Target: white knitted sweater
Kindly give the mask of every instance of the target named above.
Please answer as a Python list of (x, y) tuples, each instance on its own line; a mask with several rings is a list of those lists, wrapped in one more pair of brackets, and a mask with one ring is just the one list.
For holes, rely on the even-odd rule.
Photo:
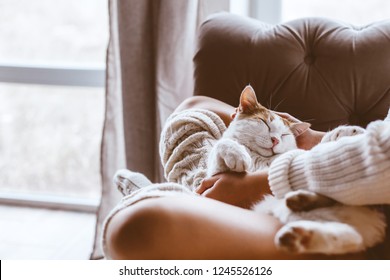
[(382, 204), (390, 204), (390, 112), (385, 121), (375, 121), (368, 125), (366, 133), (358, 136), (342, 138), (336, 142), (318, 145), (309, 151), (295, 150), (282, 155), (271, 164), (269, 171), (269, 181), (273, 194), (277, 197), (282, 197), (291, 190), (306, 189), (325, 195), (346, 204), (359, 205)]

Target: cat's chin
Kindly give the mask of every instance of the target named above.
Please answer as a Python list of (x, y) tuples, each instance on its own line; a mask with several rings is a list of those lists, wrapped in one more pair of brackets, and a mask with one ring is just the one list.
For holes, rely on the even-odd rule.
[(284, 145), (279, 147), (279, 145), (278, 145), (272, 149), (274, 154), (275, 155), (279, 155), (298, 148), (297, 147), (296, 145)]
[(258, 152), (259, 155), (265, 158), (271, 158), (279, 155), (284, 153), (288, 151), (289, 150), (283, 151), (275, 151), (275, 150), (271, 148), (271, 149), (262, 148), (262, 150)]
[(275, 156), (277, 154), (272, 150), (274, 149), (270, 149), (262, 148), (259, 152), (258, 150), (258, 154), (263, 157), (266, 158), (271, 158)]

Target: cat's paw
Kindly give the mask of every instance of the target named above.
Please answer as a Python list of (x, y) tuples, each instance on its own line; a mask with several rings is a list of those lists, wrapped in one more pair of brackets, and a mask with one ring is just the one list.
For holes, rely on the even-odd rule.
[(335, 254), (341, 254), (357, 252), (364, 249), (362, 236), (357, 231), (355, 228), (347, 224), (338, 222), (316, 221), (302, 220), (288, 223), (279, 230), (275, 236), (275, 243), (278, 248), (291, 253), (312, 253)]
[(283, 250), (292, 253), (301, 253), (309, 251), (310, 245), (312, 243), (312, 239), (315, 231), (305, 229), (307, 228), (296, 226), (290, 226), (286, 225), (280, 230), (275, 237), (275, 242), (278, 247)]
[(285, 199), (286, 206), (291, 210), (295, 212), (305, 211), (309, 211), (318, 208), (331, 206), (336, 203), (334, 200), (316, 193), (304, 190), (298, 190), (296, 191), (290, 192), (286, 194)]
[(365, 129), (358, 126), (340, 126), (336, 128), (325, 134), (321, 141), (321, 143), (335, 141), (343, 137), (352, 136), (360, 134), (363, 134), (365, 131)]
[(218, 173), (230, 171), (235, 172), (243, 172), (248, 170), (251, 163), (251, 159), (245, 147), (230, 139), (221, 139), (213, 148), (210, 153), (208, 160), (208, 178)]
[(251, 162), (251, 159), (249, 155), (246, 151), (241, 150), (241, 149), (232, 148), (227, 150), (222, 154), (221, 155), (226, 165), (230, 171), (237, 172), (243, 172), (248, 170)]

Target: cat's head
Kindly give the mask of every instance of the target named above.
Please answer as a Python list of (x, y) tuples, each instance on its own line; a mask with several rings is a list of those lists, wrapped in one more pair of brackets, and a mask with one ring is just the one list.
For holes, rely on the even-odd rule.
[(231, 124), (235, 129), (232, 129), (239, 133), (239, 141), (245, 145), (259, 153), (261, 156), (269, 157), (289, 151), (297, 148), (296, 141), (297, 136), (310, 127), (310, 124), (304, 122), (298, 123), (294, 123), (277, 115), (277, 114), (261, 105), (257, 100), (255, 92), (251, 86), (247, 86), (241, 94), (239, 107)]

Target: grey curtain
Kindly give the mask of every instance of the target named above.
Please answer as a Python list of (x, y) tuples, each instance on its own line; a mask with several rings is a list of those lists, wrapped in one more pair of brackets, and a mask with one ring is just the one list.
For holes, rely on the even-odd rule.
[(112, 184), (113, 175), (119, 168), (126, 168), (143, 173), (154, 182), (163, 182), (158, 149), (159, 134), (163, 123), (180, 102), (193, 94), (193, 71), (192, 58), (196, 45), (196, 35), (198, 26), (209, 13), (229, 9), (229, 0), (109, 0), (110, 26), (110, 39), (107, 54), (106, 109), (101, 152), (102, 198), (97, 219), (96, 236), (91, 259), (101, 258), (102, 254), (100, 241), (102, 223), (108, 213), (121, 198), (120, 194)]

